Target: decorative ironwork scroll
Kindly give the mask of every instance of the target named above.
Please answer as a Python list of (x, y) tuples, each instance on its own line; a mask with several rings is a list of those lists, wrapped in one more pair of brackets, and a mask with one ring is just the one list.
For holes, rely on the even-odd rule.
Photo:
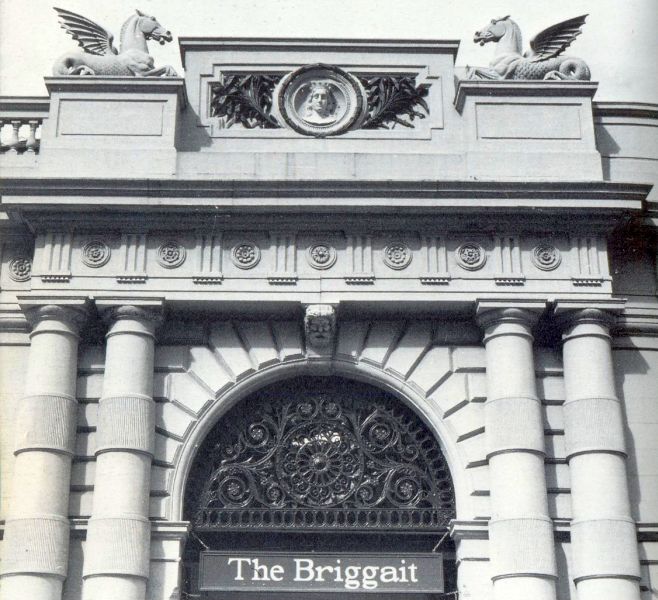
[(398, 401), (370, 386), (338, 379), (304, 378), (296, 380), (297, 385), (280, 386), (236, 406), (219, 424), (201, 450), (194, 479), (198, 488), (187, 495), (195, 528), (200, 531), (224, 529), (264, 528), (437, 530), (446, 527), (455, 514), (453, 486), (446, 462), (434, 437), (416, 415)]
[(221, 81), (213, 85), (211, 93), (211, 116), (224, 118), (224, 127), (229, 128), (235, 124), (239, 124), (248, 129), (261, 128), (277, 128), (281, 127), (271, 113), (274, 88), (282, 77), (271, 75), (235, 75), (224, 75)]
[(424, 98), (428, 95), (429, 87), (424, 85), (416, 86), (416, 81), (414, 77), (402, 76), (403, 77), (382, 76), (369, 78), (361, 78), (361, 82), (366, 90), (368, 101), (368, 115), (362, 125), (362, 129), (390, 129), (398, 125), (408, 128), (414, 128), (413, 122), (416, 118), (422, 119), (429, 115), (429, 107)]

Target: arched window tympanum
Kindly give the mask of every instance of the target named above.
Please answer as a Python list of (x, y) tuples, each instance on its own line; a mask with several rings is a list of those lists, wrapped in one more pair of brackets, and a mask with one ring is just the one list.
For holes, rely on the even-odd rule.
[(195, 531), (209, 533), (224, 530), (315, 530), (438, 531), (446, 528), (455, 514), (454, 490), (446, 461), (434, 436), (418, 416), (395, 397), (373, 386), (340, 378), (302, 377), (265, 388), (233, 407), (212, 430), (200, 448), (188, 481), (185, 512)]

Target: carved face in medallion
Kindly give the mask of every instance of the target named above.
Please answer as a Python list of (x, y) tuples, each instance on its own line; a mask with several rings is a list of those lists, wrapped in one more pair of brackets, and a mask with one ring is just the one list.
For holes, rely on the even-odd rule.
[(337, 107), (336, 97), (330, 83), (325, 82), (314, 82), (310, 84), (310, 91), (304, 104), (303, 118), (306, 122), (318, 124), (325, 124), (334, 122), (337, 119), (335, 115)]
[(353, 76), (336, 67), (325, 65), (311, 65), (301, 68), (284, 77), (278, 87), (278, 110), (283, 120), (298, 133), (320, 137), (344, 133), (356, 125), (358, 121), (364, 117), (367, 100), (362, 84)]

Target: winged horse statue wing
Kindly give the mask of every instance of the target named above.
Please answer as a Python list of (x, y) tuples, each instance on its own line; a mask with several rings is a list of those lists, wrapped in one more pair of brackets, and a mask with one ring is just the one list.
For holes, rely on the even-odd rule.
[(54, 7), (60, 21), (60, 25), (78, 44), (87, 53), (101, 56), (106, 55), (117, 55), (118, 51), (113, 44), (114, 36), (102, 26), (80, 15), (60, 8)]
[(582, 28), (588, 15), (586, 14), (559, 23), (545, 29), (537, 34), (530, 42), (530, 46), (533, 53), (528, 57), (532, 62), (538, 62), (547, 60), (558, 56), (563, 53), (565, 49), (571, 45), (582, 32)]

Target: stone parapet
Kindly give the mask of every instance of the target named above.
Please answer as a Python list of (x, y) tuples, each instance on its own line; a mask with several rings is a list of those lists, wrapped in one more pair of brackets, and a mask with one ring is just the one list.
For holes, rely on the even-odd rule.
[(50, 113), (42, 133), (39, 169), (46, 173), (70, 171), (73, 165), (77, 176), (107, 176), (108, 172), (125, 175), (173, 175), (176, 170), (176, 142), (178, 134), (179, 114), (185, 104), (184, 83), (179, 78), (93, 77), (50, 77), (45, 80), (50, 96)]

